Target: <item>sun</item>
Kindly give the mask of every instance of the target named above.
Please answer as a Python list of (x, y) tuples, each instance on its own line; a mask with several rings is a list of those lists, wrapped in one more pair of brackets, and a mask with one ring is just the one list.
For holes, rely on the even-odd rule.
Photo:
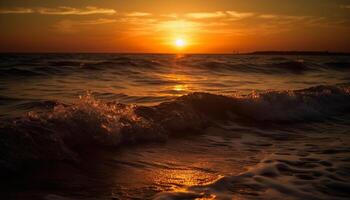
[(180, 38), (179, 38), (175, 40), (175, 46), (178, 47), (185, 47), (186, 45), (186, 41), (184, 39)]

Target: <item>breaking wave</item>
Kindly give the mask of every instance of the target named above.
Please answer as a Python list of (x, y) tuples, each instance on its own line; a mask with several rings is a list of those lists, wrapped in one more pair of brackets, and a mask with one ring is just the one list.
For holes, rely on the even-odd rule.
[(54, 103), (53, 111), (35, 112), (29, 112), (26, 116), (2, 123), (0, 129), (0, 148), (3, 153), (0, 156), (1, 167), (5, 168), (1, 172), (15, 171), (31, 161), (43, 162), (53, 160), (66, 160), (75, 161), (79, 160), (79, 151), (87, 147), (118, 147), (124, 144), (130, 144), (148, 141), (161, 141), (173, 136), (179, 136), (198, 132), (219, 121), (229, 121), (250, 126), (281, 126), (285, 124), (289, 126), (300, 123), (307, 123), (328, 120), (337, 120), (339, 116), (349, 114), (350, 108), (350, 88), (349, 84), (329, 86), (318, 86), (302, 90), (288, 91), (271, 91), (240, 96), (227, 96), (205, 93), (192, 93), (155, 106), (147, 106), (127, 105), (114, 102), (105, 102), (96, 99), (90, 94), (81, 97), (75, 104), (69, 105)]

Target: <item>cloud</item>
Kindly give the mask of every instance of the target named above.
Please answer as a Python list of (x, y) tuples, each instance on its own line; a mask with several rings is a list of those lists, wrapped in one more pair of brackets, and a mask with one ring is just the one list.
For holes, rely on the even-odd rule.
[(312, 18), (314, 17), (309, 16), (305, 16), (283, 15), (266, 14), (262, 14), (258, 16), (259, 18), (268, 20), (272, 20), (289, 21), (298, 21)]
[(119, 18), (118, 21), (119, 22), (131, 25), (144, 25), (146, 26), (153, 23), (157, 21), (157, 19), (150, 18), (146, 18), (130, 17), (122, 17), (124, 18)]
[(92, 6), (88, 6), (83, 8), (76, 8), (64, 6), (60, 6), (62, 7), (52, 8), (47, 8), (43, 7), (39, 8), (18, 8), (4, 9), (0, 9), (0, 14), (24, 14), (35, 13), (45, 15), (85, 15), (100, 14), (111, 15), (116, 13), (117, 12), (113, 9), (104, 8), (100, 8)]
[(0, 14), (26, 14), (33, 13), (34, 11), (33, 9), (27, 8), (13, 8), (9, 9), (0, 9)]
[(80, 20), (76, 21), (70, 20), (63, 20), (56, 23), (53, 27), (56, 31), (64, 33), (74, 33), (79, 31), (81, 27), (92, 25), (97, 25), (113, 23), (117, 21), (118, 20), (113, 19), (99, 18), (101, 19), (89, 20)]
[(40, 14), (53, 15), (82, 15), (101, 14), (105, 14), (109, 15), (117, 13), (116, 12), (114, 9), (100, 8), (92, 6), (88, 6), (84, 8), (77, 8), (62, 6), (63, 7), (53, 8), (40, 8), (35, 11)]
[[(183, 34), (181, 33), (192, 34), (206, 32), (206, 33), (245, 34), (278, 33), (294, 29), (301, 26), (308, 27), (327, 27), (344, 26), (349, 23), (349, 20), (343, 20), (328, 18), (322, 18), (314, 16), (292, 15), (287, 15), (271, 13), (242, 12), (231, 10), (207, 12), (171, 13), (152, 13), (140, 11), (128, 12), (119, 13), (114, 19), (98, 18), (94, 20), (62, 20), (53, 25), (54, 29), (61, 32), (72, 33), (90, 28), (100, 24), (119, 23), (123, 26), (122, 30), (128, 34), (132, 33), (140, 35), (153, 35), (155, 31), (170, 35)], [(97, 14), (110, 16), (117, 13), (116, 9), (102, 8), (91, 6), (78, 8), (62, 6), (62, 7), (23, 8), (19, 7), (8, 9), (0, 9), (0, 13), (5, 14), (16, 14), (33, 13), (45, 15), (62, 15), (66, 16), (77, 15), (81, 16)], [(344, 8), (350, 8), (346, 5), (343, 5)]]
[(266, 19), (276, 19), (280, 16), (277, 15), (267, 14), (266, 14), (259, 15), (259, 18)]
[(133, 12), (125, 14), (125, 16), (130, 17), (145, 17), (153, 15), (151, 13), (141, 12)]
[(217, 11), (213, 12), (206, 12), (188, 13), (184, 15), (188, 18), (197, 19), (203, 19), (220, 18), (226, 18), (230, 20), (238, 20), (254, 16), (255, 14), (250, 12), (246, 12), (228, 11)]
[(113, 23), (117, 21), (116, 19), (111, 19), (102, 18), (94, 20), (89, 20), (81, 21), (80, 20), (79, 25), (91, 25), (106, 24)]
[(241, 19), (251, 17), (255, 15), (254, 13), (248, 12), (244, 12), (230, 11), (226, 11), (227, 14), (231, 17), (238, 18), (236, 19)]
[(224, 17), (228, 16), (223, 12), (221, 11), (218, 11), (214, 12), (205, 12), (189, 13), (185, 15), (185, 16), (189, 18), (199, 19), (216, 18)]

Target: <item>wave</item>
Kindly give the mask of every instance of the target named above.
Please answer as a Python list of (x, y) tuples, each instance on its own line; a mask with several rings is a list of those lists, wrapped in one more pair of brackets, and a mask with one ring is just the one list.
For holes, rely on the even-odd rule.
[(17, 98), (9, 97), (4, 95), (0, 95), (0, 105), (6, 105), (10, 103), (15, 102), (21, 101), (21, 99)]
[(78, 160), (80, 150), (94, 146), (105, 147), (117, 147), (127, 144), (167, 140), (168, 137), (200, 132), (205, 128), (212, 125), (218, 121), (231, 121), (251, 126), (286, 125), (290, 126), (299, 123), (306, 123), (337, 119), (342, 115), (350, 114), (350, 84), (329, 86), (318, 86), (302, 90), (290, 91), (273, 91), (261, 93), (253, 93), (243, 96), (227, 96), (205, 93), (192, 93), (155, 106), (147, 106), (127, 105), (114, 102), (105, 102), (94, 99), (90, 93), (81, 97), (75, 104), (69, 105), (60, 104), (55, 102), (42, 102), (46, 105), (54, 106), (53, 111), (40, 113), (30, 112), (25, 116), (10, 122), (5, 122), (0, 125), (0, 148), (2, 153), (0, 157), (0, 166), (4, 168), (1, 172), (14, 171), (30, 161), (68, 160), (73, 161)]
[(50, 64), (48, 65), (53, 66), (63, 67), (66, 66), (81, 66), (82, 62), (78, 61), (53, 61), (48, 63)]
[[(285, 155), (273, 154), (262, 160), (255, 166), (250, 167), (247, 171), (237, 175), (227, 176), (222, 177), (212, 183), (204, 185), (193, 186), (185, 189), (180, 192), (163, 192), (156, 195), (153, 199), (160, 200), (183, 199), (210, 199), (215, 196), (218, 199), (232, 199), (233, 196), (245, 199), (268, 197), (268, 199), (287, 199), (300, 199), (320, 200), (327, 199), (346, 199), (349, 195), (349, 191), (350, 185), (347, 180), (349, 174), (346, 167), (342, 168), (340, 167), (335, 170), (331, 157), (327, 152), (318, 152), (311, 148), (307, 148), (308, 151), (323, 155), (321, 158), (316, 157), (302, 157), (294, 155)], [(350, 150), (348, 147), (337, 147), (337, 151), (349, 154)], [(347, 165), (346, 161), (340, 161), (341, 165)]]
[(55, 61), (49, 62), (49, 66), (51, 66), (58, 67), (56, 66), (65, 67), (79, 67), (83, 69), (100, 70), (111, 68), (130, 67), (136, 67), (153, 68), (157, 67), (161, 65), (162, 64), (158, 62), (153, 60), (145, 59), (138, 57), (131, 57), (133, 58), (125, 57), (119, 57), (113, 58), (112, 56), (112, 58), (93, 60), (94, 59), (88, 60), (79, 60), (69, 61), (65, 60), (61, 61)]
[(40, 65), (36, 66), (26, 66), (20, 65), (17, 67), (15, 67), (0, 69), (0, 77), (3, 78), (29, 78), (46, 77), (52, 75), (62, 75), (66, 74), (71, 73), (75, 70), (71, 68), (63, 66), (44, 66)]
[(285, 72), (299, 74), (312, 70), (312, 69), (310, 66), (310, 64), (306, 63), (303, 61), (284, 61), (286, 62), (282, 62), (270, 64), (265, 65), (265, 68), (272, 68), (278, 70), (280, 70), (280, 72)]
[(40, 77), (44, 77), (52, 75), (68, 75), (74, 73), (84, 72), (89, 71), (101, 71), (105, 70), (128, 71), (134, 69), (140, 69), (155, 70), (164, 65), (159, 61), (150, 59), (136, 56), (130, 57), (116, 56), (112, 56), (104, 58), (103, 56), (95, 58), (93, 57), (72, 57), (68, 55), (65, 56), (61, 55), (61, 57), (57, 55), (47, 55), (47, 57), (43, 56), (43, 58), (39, 56), (36, 58), (28, 58), (25, 56), (20, 58), (16, 58), (19, 60), (12, 60), (11, 57), (7, 58), (1, 65), (3, 65), (0, 70), (0, 77), (7, 78), (18, 77), (23, 78)]
[(4, 69), (0, 70), (0, 77), (4, 78), (9, 77), (14, 77), (12, 76), (21, 77), (32, 77), (45, 75), (43, 73), (34, 71), (29, 69), (22, 69), (16, 68), (12, 68), (10, 69)]
[(154, 72), (155, 70), (163, 72), (169, 70), (169, 67), (178, 69), (185, 68), (204, 70), (214, 74), (227, 75), (227, 73), (250, 73), (267, 75), (286, 74), (296, 75), (312, 72), (318, 72), (326, 70), (339, 71), (348, 71), (350, 66), (347, 58), (340, 60), (335, 60), (329, 59), (319, 60), (306, 57), (301, 57), (302, 59), (297, 59), (297, 57), (269, 57), (259, 56), (255, 57), (249, 56), (232, 56), (228, 55), (224, 56), (217, 55), (213, 56), (207, 55), (188, 55), (177, 59), (174, 55), (137, 55), (101, 54), (97, 55), (91, 54), (85, 55), (81, 54), (39, 54), (37, 55), (3, 55), (0, 72), (0, 77), (4, 78), (9, 77), (46, 77), (52, 75), (69, 75), (73, 73), (80, 73), (102, 71), (113, 71), (110, 73), (117, 73), (124, 74), (130, 71), (150, 71)]
[[(51, 109), (55, 107), (55, 105), (58, 105), (58, 102), (49, 100), (29, 100), (25, 99), (27, 100), (22, 100), (22, 102), (17, 104), (15, 107), (16, 109), (27, 110), (36, 110), (41, 109), (46, 110)], [(60, 105), (63, 105), (61, 102)]]
[(226, 72), (228, 71), (248, 73), (277, 74), (300, 74), (319, 69), (321, 69), (320, 66), (317, 66), (313, 63), (306, 62), (302, 60), (295, 60), (297, 61), (291, 60), (286, 59), (284, 60), (275, 60), (271, 63), (265, 63), (261, 64), (253, 63), (248, 63), (250, 64), (235, 61), (233, 62), (226, 60), (202, 61), (195, 61), (192, 63), (187, 62), (189, 61), (184, 61), (179, 64), (183, 65), (202, 69), (211, 70), (215, 70), (214, 73)]
[(326, 65), (326, 66), (332, 69), (340, 70), (349, 69), (350, 69), (350, 62), (329, 62), (324, 64)]
[(144, 103), (142, 104), (149, 103), (155, 105), (156, 103), (168, 101), (172, 99), (174, 99), (174, 97), (170, 96), (135, 96), (129, 95), (122, 93), (115, 93), (103, 92), (105, 93), (97, 92), (92, 92), (93, 96), (98, 98), (99, 99), (107, 100), (112, 101), (120, 101), (125, 103), (136, 102), (138, 104)]
[(237, 59), (226, 57), (222, 58), (218, 57), (212, 58), (195, 58), (187, 57), (183, 59), (176, 62), (181, 66), (186, 66), (213, 71), (213, 73), (228, 72), (259, 73), (257, 74), (302, 74), (310, 72), (317, 72), (325, 70), (345, 71), (349, 69), (349, 62), (345, 61), (337, 61), (321, 62), (317, 60), (308, 58), (303, 59), (280, 57), (273, 57), (268, 59), (256, 58), (249, 57)]

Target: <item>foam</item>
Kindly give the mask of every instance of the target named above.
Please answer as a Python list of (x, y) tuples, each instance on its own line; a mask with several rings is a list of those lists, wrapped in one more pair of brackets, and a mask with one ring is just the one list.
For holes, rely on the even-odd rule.
[[(246, 171), (240, 174), (232, 176), (225, 176), (210, 184), (199, 186), (192, 186), (181, 192), (163, 192), (156, 195), (155, 199), (159, 200), (172, 199), (186, 199), (188, 195), (190, 200), (194, 197), (206, 198), (211, 197), (215, 197), (215, 199), (231, 199), (235, 197), (247, 198), (262, 197), (268, 196), (269, 199), (346, 199), (349, 194), (350, 185), (345, 177), (341, 178), (334, 172), (328, 172), (326, 167), (322, 166), (319, 159), (315, 159), (311, 158), (306, 161), (301, 161), (300, 157), (290, 156), (283, 156), (283, 161), (279, 155), (272, 155)], [(289, 165), (295, 162), (305, 162), (315, 165), (311, 168), (302, 166)], [(346, 169), (338, 169), (341, 171), (346, 171)]]
[[(27, 116), (17, 119), (10, 123), (2, 123), (1, 128), (1, 149), (3, 153), (0, 160), (7, 164), (1, 165), (11, 170), (31, 160), (77, 160), (79, 149), (90, 148), (91, 146), (118, 147), (126, 144), (147, 142), (162, 141), (172, 136), (180, 136), (186, 134), (196, 134), (219, 121), (229, 121), (250, 126), (281, 126), (302, 123), (318, 122), (328, 120), (336, 120), (338, 116), (348, 114), (350, 107), (349, 85), (338, 85), (336, 86), (319, 86), (303, 90), (267, 92), (259, 94), (255, 93), (245, 96), (227, 96), (204, 93), (194, 93), (180, 97), (174, 100), (154, 106), (125, 105), (114, 102), (104, 102), (96, 99), (90, 94), (81, 97), (76, 103), (71, 105), (57, 104), (52, 111), (39, 113), (29, 112)], [(289, 139), (284, 135), (281, 139)]]

